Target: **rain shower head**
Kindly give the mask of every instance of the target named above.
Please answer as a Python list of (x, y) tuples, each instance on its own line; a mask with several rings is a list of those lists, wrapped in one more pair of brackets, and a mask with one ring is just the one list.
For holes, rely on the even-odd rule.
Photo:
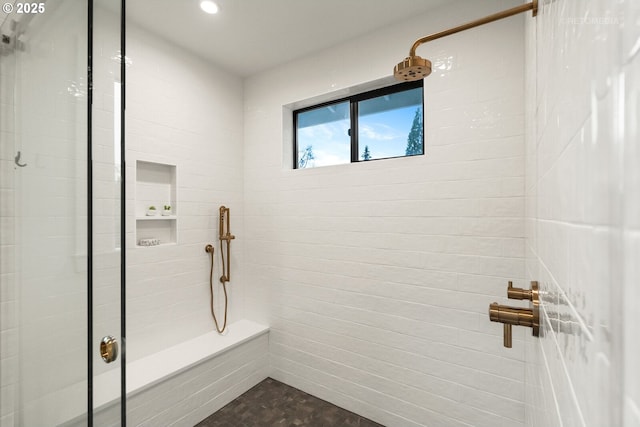
[(485, 17), (462, 25), (421, 38), (415, 41), (410, 50), (408, 57), (394, 67), (394, 77), (400, 81), (413, 81), (422, 79), (430, 74), (432, 70), (432, 63), (428, 60), (416, 55), (416, 50), (421, 44), (485, 24), (515, 15), (526, 11), (531, 10), (534, 18), (537, 14), (538, 4), (538, 0), (532, 0), (531, 2), (500, 12)]
[(424, 78), (431, 74), (432, 68), (432, 62), (417, 55), (415, 56), (408, 57), (394, 67), (394, 76), (397, 80), (406, 81), (416, 81)]

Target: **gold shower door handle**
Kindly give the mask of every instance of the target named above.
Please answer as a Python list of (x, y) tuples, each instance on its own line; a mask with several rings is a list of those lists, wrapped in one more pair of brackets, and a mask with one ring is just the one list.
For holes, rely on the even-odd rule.
[(100, 353), (102, 358), (105, 363), (109, 363), (113, 362), (117, 359), (118, 353), (118, 345), (117, 340), (112, 336), (108, 335), (103, 337), (100, 343)]

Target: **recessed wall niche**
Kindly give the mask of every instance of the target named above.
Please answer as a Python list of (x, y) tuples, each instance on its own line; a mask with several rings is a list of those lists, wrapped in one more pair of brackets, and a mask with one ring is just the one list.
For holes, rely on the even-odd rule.
[[(176, 166), (167, 164), (136, 160), (136, 185), (135, 204), (136, 226), (136, 247), (172, 244), (177, 243), (177, 217), (178, 211), (176, 189)], [(170, 212), (165, 212), (164, 206), (170, 206)]]

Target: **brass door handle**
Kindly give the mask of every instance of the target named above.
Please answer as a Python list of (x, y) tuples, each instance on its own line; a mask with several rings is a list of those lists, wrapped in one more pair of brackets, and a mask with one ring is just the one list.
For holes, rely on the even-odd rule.
[(505, 347), (512, 348), (512, 325), (532, 327), (532, 336), (539, 336), (540, 331), (539, 300), (538, 283), (535, 281), (531, 282), (531, 289), (527, 290), (519, 288), (513, 288), (511, 280), (508, 286), (507, 292), (509, 299), (526, 299), (532, 301), (532, 308), (523, 308), (501, 305), (496, 302), (489, 304), (489, 316), (491, 321), (496, 322), (503, 323), (503, 343)]
[(105, 363), (110, 363), (116, 360), (118, 355), (118, 345), (117, 340), (112, 336), (108, 335), (103, 337), (100, 343), (100, 353), (102, 358)]

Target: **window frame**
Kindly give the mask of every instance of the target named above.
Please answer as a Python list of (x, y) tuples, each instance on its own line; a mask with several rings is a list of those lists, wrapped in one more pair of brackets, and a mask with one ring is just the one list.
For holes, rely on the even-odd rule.
[[(422, 78), (418, 80), (410, 82), (403, 82), (377, 89), (341, 98), (312, 105), (302, 108), (293, 111), (293, 169), (300, 169), (298, 166), (298, 115), (308, 111), (340, 103), (349, 102), (350, 122), (350, 163), (355, 163), (407, 157), (412, 157), (425, 154), (424, 125), (424, 82)], [(418, 154), (379, 158), (367, 160), (359, 160), (358, 133), (358, 103), (362, 101), (411, 90), (417, 88), (422, 88), (422, 121), (423, 125), (422, 142), (422, 153)]]

